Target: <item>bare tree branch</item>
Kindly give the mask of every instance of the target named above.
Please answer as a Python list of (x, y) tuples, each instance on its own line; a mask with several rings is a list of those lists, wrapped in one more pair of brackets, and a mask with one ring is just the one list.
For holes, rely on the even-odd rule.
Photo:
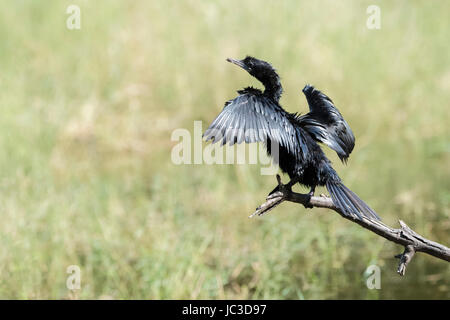
[(331, 198), (324, 195), (318, 197), (292, 192), (291, 189), (282, 184), (280, 176), (276, 175), (280, 191), (268, 196), (265, 203), (258, 207), (254, 213), (250, 217), (263, 215), (285, 201), (299, 203), (309, 208), (315, 207), (331, 209), (337, 212), (344, 218), (358, 224), (363, 227), (383, 237), (388, 240), (405, 247), (404, 253), (394, 256), (400, 260), (397, 272), (402, 276), (406, 273), (406, 268), (416, 252), (423, 252), (443, 260), (450, 262), (450, 249), (443, 245), (425, 238), (420, 235), (407, 226), (403, 221), (399, 220), (401, 228), (397, 229), (392, 228), (379, 221), (369, 219), (364, 217), (360, 220), (351, 216), (344, 215), (334, 204)]

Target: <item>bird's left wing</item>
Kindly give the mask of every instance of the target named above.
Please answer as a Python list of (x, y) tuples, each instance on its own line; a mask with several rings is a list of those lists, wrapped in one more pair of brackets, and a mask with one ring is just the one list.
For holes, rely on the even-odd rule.
[(221, 141), (222, 145), (228, 143), (231, 145), (245, 141), (245, 143), (273, 141), (284, 147), (291, 153), (297, 157), (305, 157), (308, 151), (305, 143), (304, 132), (300, 128), (295, 126), (289, 119), (293, 117), (269, 98), (265, 96), (258, 90), (243, 90), (240, 95), (234, 99), (227, 101), (222, 111), (212, 123), (202, 136), (207, 141), (212, 140), (213, 143)]
[(355, 145), (355, 138), (351, 129), (338, 110), (334, 105), (332, 100), (320, 91), (307, 84), (303, 90), (309, 104), (310, 112), (302, 116), (296, 117), (299, 124), (316, 140), (325, 144), (337, 153), (342, 162), (346, 162)]

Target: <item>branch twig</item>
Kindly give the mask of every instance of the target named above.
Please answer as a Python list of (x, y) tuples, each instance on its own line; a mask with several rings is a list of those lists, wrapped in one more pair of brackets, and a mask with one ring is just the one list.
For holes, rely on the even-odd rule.
[(331, 198), (324, 195), (311, 197), (307, 194), (303, 194), (292, 192), (290, 188), (285, 187), (282, 183), (279, 175), (277, 175), (277, 179), (279, 187), (279, 191), (267, 197), (266, 202), (259, 206), (256, 210), (250, 217), (263, 215), (277, 206), (284, 201), (288, 201), (302, 204), (306, 207), (317, 207), (330, 209), (336, 211), (344, 218), (358, 224), (363, 227), (383, 237), (388, 240), (405, 247), (404, 253), (394, 256), (400, 260), (397, 272), (402, 276), (405, 274), (407, 265), (409, 264), (416, 252), (421, 252), (426, 253), (440, 259), (450, 262), (450, 249), (443, 245), (425, 238), (420, 235), (407, 226), (403, 221), (399, 221), (401, 228), (397, 229), (392, 228), (379, 221), (369, 219), (364, 217), (360, 220), (351, 216), (344, 215), (334, 204)]

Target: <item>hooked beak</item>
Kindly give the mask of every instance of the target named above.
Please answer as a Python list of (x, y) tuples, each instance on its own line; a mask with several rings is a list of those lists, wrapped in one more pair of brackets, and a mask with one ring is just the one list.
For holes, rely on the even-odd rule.
[(247, 70), (246, 66), (241, 60), (231, 59), (233, 58), (228, 58), (225, 60), (236, 65), (246, 70)]

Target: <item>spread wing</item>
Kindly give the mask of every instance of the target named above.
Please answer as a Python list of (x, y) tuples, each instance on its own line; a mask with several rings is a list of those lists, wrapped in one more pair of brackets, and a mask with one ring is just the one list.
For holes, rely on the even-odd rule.
[(240, 95), (234, 99), (227, 101), (222, 111), (212, 123), (202, 136), (207, 141), (212, 140), (213, 143), (221, 141), (222, 145), (228, 143), (231, 145), (245, 141), (246, 143), (261, 142), (265, 142), (269, 139), (284, 147), (292, 154), (298, 157), (305, 157), (308, 151), (302, 129), (294, 124), (291, 120), (293, 116), (287, 112), (269, 98), (263, 95), (259, 90), (253, 89), (245, 89)]
[(303, 90), (308, 102), (310, 110), (308, 114), (298, 117), (297, 119), (302, 127), (317, 141), (325, 144), (337, 153), (342, 162), (346, 162), (355, 145), (355, 138), (351, 129), (338, 110), (334, 105), (331, 99), (320, 91), (307, 84)]

